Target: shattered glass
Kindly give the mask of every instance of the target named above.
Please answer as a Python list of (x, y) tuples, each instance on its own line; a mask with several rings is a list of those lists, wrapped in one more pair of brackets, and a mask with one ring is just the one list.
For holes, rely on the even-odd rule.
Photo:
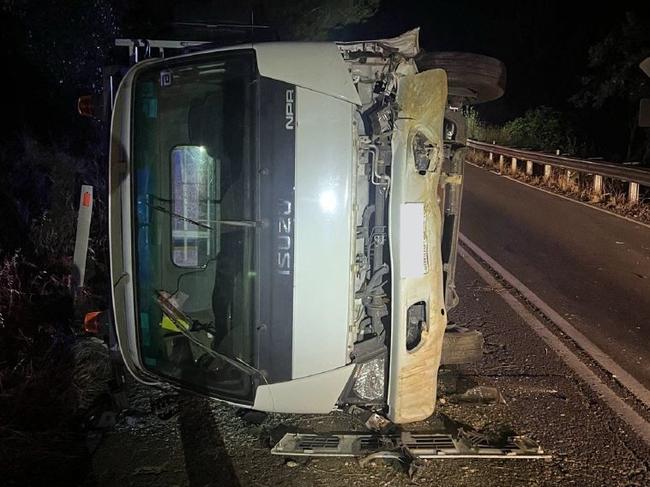
[(370, 401), (374, 401), (383, 397), (385, 381), (384, 373), (385, 367), (385, 357), (381, 357), (361, 365), (358, 369), (353, 387), (353, 392), (360, 398)]

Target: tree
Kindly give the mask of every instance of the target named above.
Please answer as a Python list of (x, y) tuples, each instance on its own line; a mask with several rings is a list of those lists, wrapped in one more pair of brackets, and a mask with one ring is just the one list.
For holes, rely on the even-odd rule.
[[(364, 22), (376, 13), (381, 0), (242, 0), (238, 2), (226, 2), (214, 0), (142, 0), (132, 3), (125, 3), (122, 19), (123, 32), (129, 36), (154, 36), (191, 37), (221, 42), (237, 39), (237, 33), (226, 24), (249, 25), (253, 20), (256, 25), (268, 25), (275, 34), (272, 38), (283, 40), (324, 40), (330, 37), (335, 29)], [(245, 27), (238, 39), (251, 39)]]
[(650, 30), (648, 20), (634, 13), (627, 13), (623, 22), (618, 25), (599, 42), (589, 49), (589, 72), (582, 80), (582, 89), (570, 99), (579, 108), (591, 108), (600, 112), (609, 106), (609, 110), (616, 111), (627, 120), (626, 160), (637, 157), (650, 164), (650, 138), (647, 130), (638, 130), (637, 123), (639, 100), (650, 95), (650, 81), (639, 68), (640, 62), (650, 55)]
[(379, 0), (330, 0), (326, 1), (314, 0), (273, 0), (259, 3), (259, 7), (268, 19), (269, 23), (276, 27), (281, 38), (289, 40), (325, 40), (334, 29), (341, 28), (348, 25), (362, 23), (366, 21), (375, 14), (379, 6)]

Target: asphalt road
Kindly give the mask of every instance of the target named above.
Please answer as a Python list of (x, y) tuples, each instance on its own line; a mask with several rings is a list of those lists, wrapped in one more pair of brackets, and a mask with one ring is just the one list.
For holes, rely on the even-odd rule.
[[(573, 485), (639, 487), (650, 485), (650, 451), (629, 425), (623, 422), (584, 381), (580, 380), (505, 302), (503, 292), (491, 285), (459, 258), (457, 281), (460, 305), (451, 311), (449, 320), (482, 332), (486, 344), (480, 363), (443, 368), (439, 375), (437, 411), (428, 421), (405, 426), (412, 431), (433, 431), (450, 421), (487, 434), (501, 431), (529, 436), (551, 455), (551, 460), (491, 460), (451, 459), (426, 461), (418, 478), (412, 482), (397, 466), (379, 462), (361, 468), (355, 460), (343, 458), (313, 459), (308, 464), (291, 466), (270, 455), (269, 448), (259, 441), (267, 428), (280, 424), (307, 431), (347, 431), (360, 429), (360, 424), (341, 412), (317, 416), (272, 414), (262, 426), (244, 425), (231, 407), (189, 396), (182, 398), (180, 415), (164, 423), (148, 411), (148, 398), (160, 395), (160, 391), (133, 384), (131, 395), (131, 412), (122, 416), (115, 429), (106, 433), (90, 464), (84, 487), (160, 485), (164, 486), (343, 485), (369, 487), (402, 485), (497, 486), (542, 486)], [(468, 167), (462, 231), (470, 238), (647, 385), (649, 377), (645, 346), (650, 329), (648, 280), (635, 275), (649, 275), (650, 229), (524, 186), (473, 167)], [(455, 403), (452, 396), (477, 385), (496, 386), (504, 399), (496, 403)]]
[(474, 166), (467, 165), (461, 223), (461, 232), (522, 282), (604, 351), (646, 387), (650, 386), (650, 229), (604, 212), (546, 193)]
[[(106, 433), (93, 458), (84, 487), (143, 487), (153, 485), (161, 487), (292, 486), (339, 486), (370, 487), (443, 485), (453, 487), (551, 486), (642, 487), (650, 486), (650, 450), (586, 384), (576, 377), (513, 310), (507, 306), (500, 292), (493, 288), (469, 267), (463, 259), (459, 259), (458, 288), (461, 304), (450, 313), (451, 320), (483, 333), (486, 351), (478, 364), (448, 367), (440, 372), (437, 412), (428, 421), (404, 426), (410, 430), (424, 432), (437, 430), (442, 423), (455, 422), (484, 433), (506, 432), (528, 436), (539, 443), (551, 460), (518, 460), (442, 459), (426, 461), (419, 477), (412, 482), (397, 466), (378, 461), (363, 468), (351, 458), (313, 459), (307, 464), (291, 467), (272, 455), (258, 439), (265, 429), (281, 423), (300, 430), (321, 432), (358, 430), (362, 425), (343, 413), (324, 415), (271, 415), (262, 426), (245, 425), (229, 406), (188, 396), (183, 399), (180, 415), (164, 422), (148, 412), (148, 398), (160, 395), (160, 391), (133, 383), (130, 393), (132, 412), (121, 417), (116, 428)], [(497, 403), (454, 403), (450, 397), (477, 385), (497, 386), (504, 399)]]

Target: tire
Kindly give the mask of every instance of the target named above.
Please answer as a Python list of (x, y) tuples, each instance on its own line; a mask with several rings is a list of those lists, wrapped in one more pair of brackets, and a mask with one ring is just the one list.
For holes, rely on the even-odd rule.
[(449, 97), (463, 98), (464, 103), (475, 104), (496, 100), (504, 94), (506, 85), (506, 68), (503, 62), (491, 57), (477, 54), (460, 52), (427, 52), (421, 51), (415, 59), (416, 65), (420, 71), (435, 69), (443, 69), (447, 72)]

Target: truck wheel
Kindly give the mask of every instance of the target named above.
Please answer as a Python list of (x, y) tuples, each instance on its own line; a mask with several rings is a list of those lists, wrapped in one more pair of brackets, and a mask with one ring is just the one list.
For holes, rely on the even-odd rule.
[(434, 69), (443, 69), (447, 72), (449, 97), (462, 98), (465, 103), (472, 104), (481, 103), (496, 100), (504, 94), (506, 83), (506, 66), (497, 59), (487, 56), (472, 53), (456, 52), (426, 52), (422, 51), (414, 58), (419, 71)]

